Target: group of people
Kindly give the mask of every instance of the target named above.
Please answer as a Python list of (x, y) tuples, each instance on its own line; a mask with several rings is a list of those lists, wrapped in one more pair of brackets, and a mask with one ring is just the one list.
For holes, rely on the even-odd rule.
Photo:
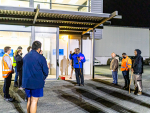
[(80, 86), (84, 86), (84, 81), (83, 68), (83, 64), (86, 60), (85, 61), (85, 56), (80, 52), (80, 48), (76, 48), (75, 50), (74, 48), (74, 52), (73, 54), (71, 50), (70, 53), (69, 58), (71, 61), (71, 75), (70, 79), (72, 79), (73, 70), (74, 72), (75, 70), (77, 84), (75, 85)]
[[(22, 55), (22, 47), (19, 46), (18, 49), (14, 52), (13, 63), (9, 55), (11, 52), (11, 47), (7, 46), (4, 49), (5, 54), (4, 55), (2, 59), (2, 75), (4, 79), (4, 84), (3, 88), (4, 98), (6, 101), (12, 102), (14, 99), (10, 96), (9, 92), (9, 88), (11, 84), (12, 75), (14, 72), (14, 67), (16, 72), (14, 85), (15, 87), (19, 87), (20, 90), (24, 89), (26, 94), (27, 100), (27, 112), (30, 113), (36, 113), (37, 107), (37, 103), (39, 99), (39, 97), (42, 97), (43, 95), (43, 89), (45, 82), (45, 80), (48, 75), (50, 65), (48, 65), (46, 59), (43, 55), (41, 48), (42, 43), (38, 41), (34, 41), (36, 42), (33, 42), (32, 47), (28, 47), (28, 52), (23, 58)], [(17, 82), (18, 80), (18, 75), (19, 77), (19, 83)]]
[[(130, 83), (129, 73), (131, 69), (131, 74), (133, 74), (133, 77), (135, 88), (133, 92), (133, 93), (138, 95), (142, 95), (142, 81), (143, 65), (143, 57), (141, 55), (141, 51), (139, 49), (135, 49), (134, 54), (135, 54), (135, 58), (134, 59), (130, 59), (125, 52), (124, 54), (123, 52), (122, 57), (123, 57), (121, 65), (121, 69), (125, 82), (125, 84), (123, 88), (124, 89), (126, 90), (129, 89)], [(116, 55), (117, 54), (113, 53), (110, 55), (112, 56), (112, 60), (110, 64), (110, 70), (112, 71), (113, 83), (111, 84), (115, 85), (118, 85), (118, 76), (119, 62), (117, 58), (116, 59)]]

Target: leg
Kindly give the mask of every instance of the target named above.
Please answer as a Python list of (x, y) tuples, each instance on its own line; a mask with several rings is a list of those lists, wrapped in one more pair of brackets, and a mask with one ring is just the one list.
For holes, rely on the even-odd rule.
[(115, 73), (115, 84), (118, 84), (118, 74), (116, 70)]
[(9, 90), (11, 83), (12, 74), (10, 74), (6, 79), (6, 84), (5, 88), (7, 88), (5, 90), (6, 98), (10, 98)]
[(115, 84), (114, 72), (113, 70), (112, 73), (113, 83)]
[(79, 84), (80, 86), (79, 74), (79, 69), (77, 67), (75, 70), (76, 76), (76, 80), (78, 85)]
[(17, 82), (18, 78), (17, 65), (15, 68), (15, 73), (16, 73), (15, 77), (15, 81), (13, 82)]
[(30, 113), (31, 99), (29, 96), (27, 104), (27, 113)]
[(83, 72), (83, 68), (81, 68), (80, 78), (81, 80), (81, 84), (84, 85), (84, 77)]
[(137, 75), (137, 85), (140, 92), (142, 92), (142, 75)]
[(18, 72), (19, 78), (19, 87), (23, 86), (22, 85), (22, 71), (20, 72)]
[(71, 77), (72, 79), (73, 70), (72, 66), (71, 69)]
[(129, 71), (127, 71), (127, 77), (126, 75), (127, 81), (127, 87), (129, 87), (130, 81), (129, 75)]
[(35, 97), (32, 96), (31, 99), (30, 112), (31, 113), (36, 113), (37, 109), (37, 105), (39, 98)]
[(3, 88), (4, 98), (6, 98), (6, 77), (4, 80), (4, 84)]

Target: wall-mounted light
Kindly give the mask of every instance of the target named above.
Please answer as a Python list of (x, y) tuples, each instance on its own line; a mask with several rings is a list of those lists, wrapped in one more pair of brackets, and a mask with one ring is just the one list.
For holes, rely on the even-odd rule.
[(62, 38), (63, 40), (68, 42), (68, 35), (64, 35), (66, 36), (62, 36)]

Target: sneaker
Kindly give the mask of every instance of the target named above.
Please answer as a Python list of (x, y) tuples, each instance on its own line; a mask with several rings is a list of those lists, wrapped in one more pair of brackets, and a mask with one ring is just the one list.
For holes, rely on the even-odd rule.
[(136, 94), (138, 95), (142, 95), (142, 92), (141, 91)]
[(80, 86), (80, 84), (75, 84), (75, 86)]
[(72, 77), (69, 78), (72, 79)]
[(81, 86), (84, 86), (84, 84), (81, 84)]
[(19, 90), (23, 90), (22, 86), (21, 88), (20, 86)]
[(14, 100), (14, 99), (10, 97), (11, 98), (4, 98), (4, 100), (11, 102), (15, 101)]

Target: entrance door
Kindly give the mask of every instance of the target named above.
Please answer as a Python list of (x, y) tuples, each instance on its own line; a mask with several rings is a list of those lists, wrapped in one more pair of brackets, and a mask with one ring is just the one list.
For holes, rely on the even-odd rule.
[(56, 79), (56, 34), (44, 33), (35, 33), (35, 40), (37, 40), (41, 42), (42, 44), (42, 48), (41, 48), (43, 52), (43, 55), (46, 59), (48, 64), (49, 62), (50, 64), (49, 74), (47, 78), (48, 79)]

